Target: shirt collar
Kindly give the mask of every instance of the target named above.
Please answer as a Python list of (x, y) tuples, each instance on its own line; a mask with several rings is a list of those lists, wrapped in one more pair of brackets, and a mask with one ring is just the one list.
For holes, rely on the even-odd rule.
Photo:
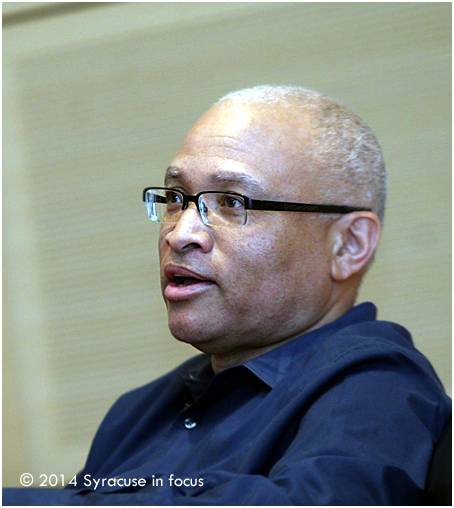
[(335, 321), (309, 332), (304, 333), (288, 342), (271, 350), (266, 353), (247, 362), (243, 365), (247, 368), (271, 388), (275, 386), (280, 379), (282, 379), (302, 354), (306, 352), (314, 344), (331, 335), (335, 332), (345, 327), (367, 321), (372, 321), (376, 320), (377, 310), (374, 304), (369, 302), (365, 302), (353, 308)]

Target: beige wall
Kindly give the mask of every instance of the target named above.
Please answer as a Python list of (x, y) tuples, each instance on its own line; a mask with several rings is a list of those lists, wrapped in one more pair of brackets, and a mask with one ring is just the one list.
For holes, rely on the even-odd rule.
[(416, 343), (433, 362), (448, 391), (451, 387), (450, 164), (450, 3), (112, 3), (95, 7), (91, 4), (3, 3), (6, 24), (3, 33), (4, 80), (3, 203), (3, 317), (4, 485), (17, 485), (21, 472), (73, 475), (82, 466), (95, 430), (108, 408), (121, 393), (155, 378), (196, 352), (170, 338), (159, 292), (156, 264), (156, 230), (146, 218), (141, 196), (141, 188), (162, 182), (162, 174), (190, 125), (209, 105), (228, 90), (264, 83), (298, 84), (324, 92), (345, 102), (371, 124), (382, 143), (388, 165), (390, 189), (384, 239), (377, 259), (362, 288), (360, 300), (374, 300), (383, 319), (396, 320), (411, 329)]

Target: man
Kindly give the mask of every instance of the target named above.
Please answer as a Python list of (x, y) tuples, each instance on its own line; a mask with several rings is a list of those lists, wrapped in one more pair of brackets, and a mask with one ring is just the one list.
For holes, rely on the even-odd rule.
[[(362, 120), (335, 101), (311, 91), (286, 87), (258, 87), (227, 95), (196, 122), (165, 174), (165, 188), (145, 188), (144, 197), (150, 219), (161, 222), (159, 245), (162, 288), (172, 335), (203, 352), (165, 376), (120, 398), (108, 414), (97, 433), (84, 469), (65, 490), (46, 495), (46, 503), (91, 504), (278, 505), (314, 505), (419, 504), (434, 447), (451, 412), (451, 404), (429, 362), (413, 347), (409, 333), (397, 324), (376, 321), (376, 308), (369, 303), (353, 307), (358, 289), (380, 239), (386, 188), (384, 163), (378, 141)], [(24, 491), (20, 502), (42, 500), (41, 491)]]

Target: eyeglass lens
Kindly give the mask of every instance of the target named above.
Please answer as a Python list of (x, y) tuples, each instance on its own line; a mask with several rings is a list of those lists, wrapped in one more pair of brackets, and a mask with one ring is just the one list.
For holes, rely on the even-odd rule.
[[(235, 227), (244, 225), (246, 221), (246, 210), (244, 200), (241, 196), (232, 193), (212, 192), (201, 193), (198, 199), (198, 208), (205, 224), (213, 226)], [(183, 194), (178, 191), (159, 189), (151, 189), (146, 192), (146, 204), (149, 218), (152, 220), (167, 223), (174, 223), (178, 222), (182, 212), (184, 200)]]

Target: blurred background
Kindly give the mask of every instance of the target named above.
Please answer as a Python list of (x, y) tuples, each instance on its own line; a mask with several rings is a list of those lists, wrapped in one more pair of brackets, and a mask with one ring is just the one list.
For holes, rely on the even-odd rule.
[(412, 330), (416, 345), (431, 359), (449, 394), (451, 390), (451, 3), (99, 3), (3, 2), (3, 485), (18, 486), (20, 473), (66, 475), (67, 480), (83, 466), (93, 435), (106, 412), (119, 395), (166, 372), (198, 351), (176, 342), (168, 333), (166, 316), (159, 289), (156, 246), (157, 228), (147, 219), (141, 193), (144, 187), (162, 183), (163, 173), (191, 125), (218, 98), (230, 90), (267, 83), (300, 85), (320, 91), (347, 104), (373, 127), (382, 145), (389, 171), (389, 195), (384, 236), (377, 258), (361, 289), (360, 301), (375, 301), (381, 319), (396, 321)]

